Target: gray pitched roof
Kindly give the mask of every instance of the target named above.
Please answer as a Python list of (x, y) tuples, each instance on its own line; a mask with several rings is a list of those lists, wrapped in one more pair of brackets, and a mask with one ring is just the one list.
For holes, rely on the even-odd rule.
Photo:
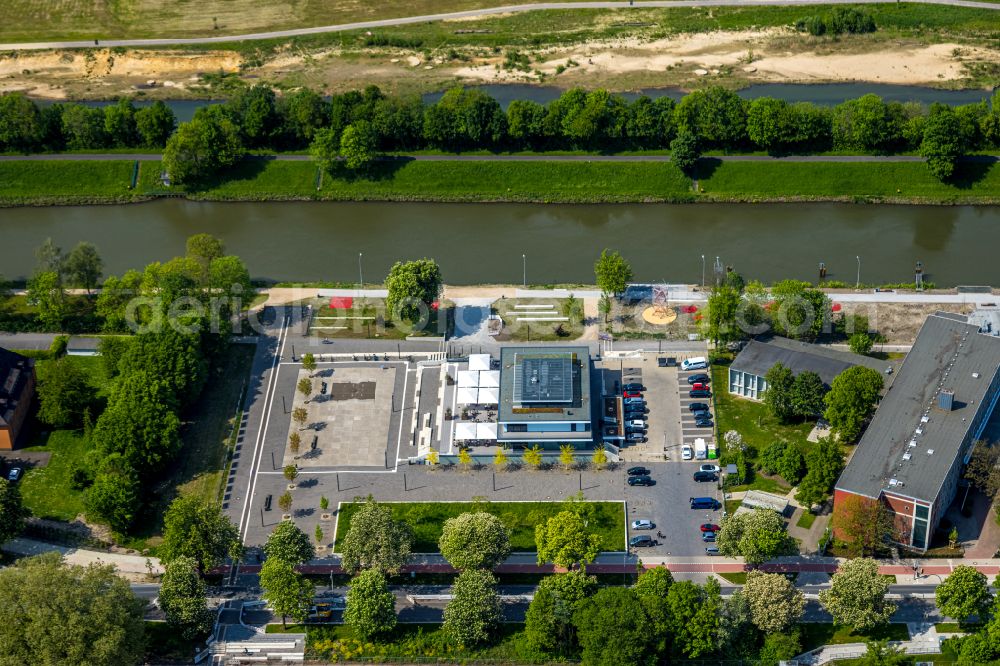
[[(891, 387), (882, 401), (836, 486), (840, 490), (877, 498), (884, 489), (910, 497), (933, 501), (958, 456), (963, 455), (962, 443), (976, 415), (990, 405), (983, 402), (1000, 368), (1000, 338), (980, 334), (977, 327), (950, 313), (936, 313), (926, 319), (911, 350), (907, 355)], [(954, 391), (954, 408), (947, 412), (936, 405), (940, 390)], [(890, 479), (895, 479), (899, 485), (890, 487)]]
[(808, 370), (817, 373), (827, 386), (840, 373), (853, 366), (861, 365), (883, 373), (890, 364), (870, 357), (832, 349), (828, 347), (796, 341), (781, 337), (775, 337), (765, 340), (752, 340), (740, 353), (731, 365), (732, 369), (760, 376), (765, 375), (775, 364), (780, 363), (792, 370), (795, 375)]
[(0, 348), (0, 428), (8, 425), (13, 415), (18, 402), (31, 375), (32, 360), (14, 352)]

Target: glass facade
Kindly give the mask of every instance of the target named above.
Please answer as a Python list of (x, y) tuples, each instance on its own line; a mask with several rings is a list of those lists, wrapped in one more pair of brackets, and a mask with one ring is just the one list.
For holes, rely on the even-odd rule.
[(747, 398), (755, 400), (759, 400), (763, 398), (763, 394), (766, 389), (766, 380), (761, 376), (755, 375), (730, 368), (729, 371), (729, 391), (734, 394)]

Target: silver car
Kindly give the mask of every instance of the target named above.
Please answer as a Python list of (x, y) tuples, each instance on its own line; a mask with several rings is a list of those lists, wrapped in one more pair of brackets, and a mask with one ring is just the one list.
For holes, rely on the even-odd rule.
[(653, 523), (649, 520), (645, 519), (632, 520), (631, 527), (634, 530), (650, 530), (654, 527)]

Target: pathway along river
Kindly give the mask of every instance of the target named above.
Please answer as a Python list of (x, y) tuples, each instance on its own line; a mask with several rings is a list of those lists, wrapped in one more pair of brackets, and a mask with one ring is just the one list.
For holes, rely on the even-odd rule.
[(97, 244), (109, 275), (182, 254), (186, 237), (205, 231), (221, 237), (229, 251), (243, 257), (255, 279), (357, 281), (359, 251), (362, 255), (365, 281), (380, 281), (395, 260), (428, 256), (440, 262), (446, 281), (453, 284), (521, 283), (524, 253), (528, 283), (593, 282), (592, 264), (603, 247), (616, 248), (631, 261), (638, 281), (701, 282), (703, 253), (709, 276), (716, 255), (748, 277), (769, 281), (790, 277), (816, 280), (820, 261), (828, 265), (829, 278), (854, 283), (860, 255), (862, 280), (871, 284), (912, 280), (914, 263), (923, 260), (929, 279), (940, 285), (1000, 284), (997, 250), (1000, 246), (1000, 207), (815, 204), (568, 205), (360, 203), (285, 202), (279, 203), (209, 203), (167, 198), (146, 204), (5, 209), (0, 212), (0, 236), (4, 250), (1, 271), (8, 278), (24, 278), (34, 269), (34, 249), (48, 237), (67, 250), (83, 239)]

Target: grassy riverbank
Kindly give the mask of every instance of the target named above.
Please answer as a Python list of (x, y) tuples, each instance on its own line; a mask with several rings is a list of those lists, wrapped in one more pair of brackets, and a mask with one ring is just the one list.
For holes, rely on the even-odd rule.
[(260, 201), (273, 200), (523, 202), (564, 203), (836, 201), (930, 204), (994, 204), (1000, 202), (1000, 164), (972, 163), (962, 165), (959, 177), (952, 183), (937, 182), (922, 163), (881, 163), (729, 162), (706, 160), (696, 174), (698, 189), (673, 164), (654, 162), (416, 162), (382, 163), (371, 176), (358, 179), (320, 175), (315, 164), (308, 162), (247, 161), (223, 174), (213, 182), (197, 189), (165, 188), (159, 183), (160, 162), (142, 162), (137, 187), (130, 190), (133, 162), (123, 161), (99, 162), (0, 162), (0, 205), (40, 205), (136, 202), (165, 195), (217, 201)]

